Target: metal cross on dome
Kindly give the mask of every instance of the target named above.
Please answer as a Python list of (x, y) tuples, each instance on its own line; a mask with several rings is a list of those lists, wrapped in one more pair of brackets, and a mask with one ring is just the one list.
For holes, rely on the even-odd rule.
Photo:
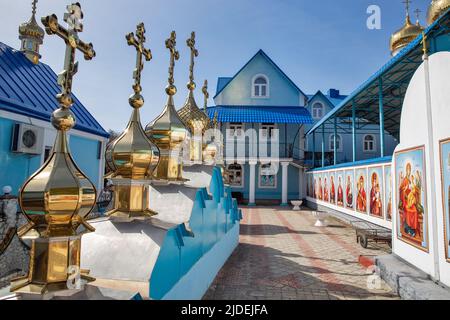
[(81, 21), (83, 14), (80, 3), (74, 3), (66, 7), (67, 11), (64, 16), (64, 20), (68, 25), (67, 29), (60, 25), (57, 17), (55, 14), (44, 17), (41, 20), (48, 35), (57, 35), (65, 41), (66, 45), (66, 52), (64, 65), (64, 69), (58, 76), (58, 84), (62, 87), (62, 92), (56, 96), (62, 107), (68, 108), (73, 104), (73, 100), (71, 96), (73, 77), (78, 71), (78, 62), (75, 61), (75, 55), (77, 49), (83, 53), (86, 60), (90, 60), (94, 58), (96, 54), (91, 43), (85, 43), (78, 38), (78, 32), (83, 32), (83, 25)]
[(173, 86), (174, 82), (174, 73), (175, 61), (179, 59), (179, 53), (176, 49), (176, 32), (172, 31), (170, 36), (171, 37), (166, 40), (165, 44), (167, 49), (169, 49), (170, 53), (169, 77), (168, 80), (170, 86)]
[(133, 32), (126, 35), (126, 38), (129, 46), (134, 46), (137, 52), (136, 61), (136, 67), (133, 74), (133, 78), (135, 79), (135, 84), (133, 85), (133, 89), (135, 93), (139, 93), (142, 91), (141, 82), (141, 73), (144, 67), (143, 58), (144, 57), (146, 61), (150, 61), (152, 59), (152, 55), (151, 50), (144, 47), (144, 44), (146, 40), (145, 36), (145, 32), (146, 32), (144, 23), (141, 23), (137, 26), (136, 37)]
[(194, 75), (194, 68), (195, 62), (193, 58), (198, 57), (199, 53), (197, 49), (195, 47), (195, 31), (191, 32), (191, 37), (186, 41), (187, 45), (190, 49), (191, 53), (190, 58), (190, 68), (189, 79), (190, 81), (188, 86), (189, 90), (193, 90), (195, 88)]
[(405, 4), (407, 13), (409, 16), (409, 11), (410, 5), (412, 2), (412, 0), (404, 0), (403, 3)]

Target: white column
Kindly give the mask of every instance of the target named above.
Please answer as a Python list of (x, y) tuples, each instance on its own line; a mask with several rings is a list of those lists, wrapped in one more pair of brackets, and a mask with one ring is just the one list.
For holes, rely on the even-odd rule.
[(281, 163), (282, 169), (282, 206), (287, 206), (288, 204), (288, 170), (289, 162), (283, 162)]
[(250, 168), (249, 179), (249, 205), (255, 205), (255, 190), (256, 170), (256, 166), (257, 162), (255, 161), (250, 161), (249, 164)]

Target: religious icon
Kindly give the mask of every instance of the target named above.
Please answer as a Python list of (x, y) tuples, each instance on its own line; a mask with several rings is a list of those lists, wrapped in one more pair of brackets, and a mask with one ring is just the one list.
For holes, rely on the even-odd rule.
[(337, 175), (338, 184), (337, 191), (337, 205), (341, 207), (344, 207), (344, 200), (343, 181), (343, 172), (338, 172)]
[(450, 190), (450, 138), (440, 141), (440, 152), (441, 172), (442, 194), (442, 201), (444, 221), (445, 244), (446, 258), (447, 262), (450, 262), (450, 229)]
[(328, 182), (329, 184), (328, 175), (327, 173), (324, 173), (323, 179), (324, 179), (323, 196), (323, 201), (328, 202), (329, 202), (330, 199), (329, 194), (329, 187)]
[(315, 176), (314, 177), (314, 189), (313, 198), (316, 199), (318, 198), (318, 182)]
[(352, 170), (348, 171), (347, 170), (345, 175), (346, 177), (346, 182), (345, 188), (346, 190), (345, 195), (345, 199), (346, 207), (353, 210), (354, 206), (353, 187), (354, 175), (354, 171)]
[(395, 153), (395, 161), (396, 165), (395, 169), (396, 179), (397, 201), (398, 215), (397, 231), (399, 239), (420, 249), (428, 252), (427, 216), (425, 211), (426, 207), (425, 174), (424, 147), (419, 147)]
[(386, 218), (388, 221), (392, 221), (392, 181), (391, 170), (391, 166), (389, 165), (390, 166), (385, 166), (384, 171), (385, 169), (385, 199), (387, 200), (386, 211)]
[(330, 173), (330, 203), (335, 204), (336, 204), (336, 195), (335, 178), (335, 173), (333, 172), (334, 173)]
[(322, 178), (319, 174), (318, 183), (319, 187), (318, 198), (319, 200), (323, 200), (324, 194), (324, 190), (322, 182)]
[(356, 206), (356, 210), (359, 212), (363, 213), (367, 213), (367, 203), (366, 182), (366, 176), (367, 172), (366, 169), (361, 169), (356, 171), (356, 185), (357, 191)]
[(380, 218), (383, 218), (383, 213), (382, 190), (382, 167), (375, 167), (373, 168), (369, 168), (370, 186), (370, 192), (369, 211), (370, 215)]

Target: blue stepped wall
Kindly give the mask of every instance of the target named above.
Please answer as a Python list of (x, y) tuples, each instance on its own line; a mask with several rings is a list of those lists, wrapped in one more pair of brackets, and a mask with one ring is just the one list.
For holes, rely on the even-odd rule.
[[(210, 187), (210, 196), (205, 188), (199, 189), (196, 195), (189, 224), (191, 230), (187, 230), (184, 224), (169, 230), (164, 241), (150, 279), (150, 297), (157, 300), (180, 297), (173, 289), (179, 284), (180, 289), (188, 283), (192, 286), (192, 280), (201, 283), (212, 281), (222, 265), (211, 263), (216, 256), (226, 260), (231, 252), (230, 244), (237, 245), (239, 234), (239, 222), (242, 218), (242, 213), (237, 204), (236, 200), (231, 198), (231, 189), (224, 186), (220, 168), (216, 167), (213, 171)], [(197, 288), (190, 288), (189, 292), (184, 292), (183, 298), (200, 299), (205, 290), (202, 286)], [(200, 270), (204, 271), (199, 274)], [(170, 293), (170, 297), (166, 296)]]

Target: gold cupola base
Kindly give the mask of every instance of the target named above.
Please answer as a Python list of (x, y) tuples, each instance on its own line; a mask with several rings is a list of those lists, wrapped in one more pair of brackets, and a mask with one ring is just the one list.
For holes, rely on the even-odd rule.
[(111, 220), (119, 221), (146, 220), (158, 214), (149, 208), (149, 181), (145, 180), (117, 179), (112, 179), (114, 187), (114, 209), (106, 214)]
[(43, 294), (68, 290), (81, 289), (85, 283), (95, 281), (95, 278), (89, 277), (89, 270), (79, 270), (80, 262), (81, 234), (80, 236), (49, 238), (39, 238), (32, 241), (32, 245), (30, 253), (30, 270), (27, 276), (17, 278), (12, 280), (10, 290), (11, 292), (23, 294)]

